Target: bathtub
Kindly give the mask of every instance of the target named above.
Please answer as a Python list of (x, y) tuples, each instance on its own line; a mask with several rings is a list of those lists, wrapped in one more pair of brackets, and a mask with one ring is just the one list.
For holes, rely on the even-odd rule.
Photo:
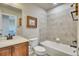
[(39, 43), (46, 48), (47, 52), (48, 55), (53, 56), (77, 56), (77, 53), (76, 48), (71, 47), (68, 45), (63, 44), (54, 42), (52, 41), (47, 40)]

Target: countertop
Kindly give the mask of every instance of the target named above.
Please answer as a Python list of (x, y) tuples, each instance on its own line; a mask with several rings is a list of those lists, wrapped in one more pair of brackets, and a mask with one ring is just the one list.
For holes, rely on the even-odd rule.
[(0, 40), (0, 48), (6, 47), (17, 44), (25, 42), (28, 42), (29, 40), (20, 36), (14, 36), (13, 39), (9, 40)]

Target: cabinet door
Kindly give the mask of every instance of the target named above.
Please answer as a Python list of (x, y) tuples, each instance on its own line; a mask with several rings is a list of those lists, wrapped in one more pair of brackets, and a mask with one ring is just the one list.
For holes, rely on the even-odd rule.
[(13, 46), (12, 51), (12, 55), (15, 56), (28, 56), (28, 42), (23, 43), (19, 44)]
[(11, 56), (11, 47), (7, 47), (5, 48), (0, 48), (0, 56)]

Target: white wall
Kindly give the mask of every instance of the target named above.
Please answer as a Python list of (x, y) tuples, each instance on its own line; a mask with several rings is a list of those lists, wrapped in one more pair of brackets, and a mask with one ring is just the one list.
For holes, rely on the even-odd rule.
[[(30, 4), (28, 4), (22, 8), (22, 18), (23, 20), (22, 20), (22, 32), (24, 37), (26, 37), (26, 38), (34, 38), (34, 37), (38, 37), (39, 38), (41, 32), (43, 32), (44, 33), (46, 29), (45, 28), (46, 28), (47, 15), (46, 12), (42, 9), (36, 6)], [(26, 25), (27, 24), (27, 16), (32, 16), (37, 18), (37, 28), (27, 28)], [(44, 36), (41, 36), (45, 38), (46, 36), (45, 37)], [(40, 31), (42, 29), (43, 31)], [(44, 32), (43, 31), (44, 31)], [(46, 35), (46, 34), (45, 34)]]
[(49, 40), (56, 41), (56, 38), (60, 38), (60, 42), (66, 44), (70, 44), (68, 45), (72, 44), (72, 41), (77, 40), (77, 21), (73, 21), (72, 16), (71, 18), (71, 13), (72, 7), (71, 9), (70, 4), (66, 4), (62, 5), (50, 10), (49, 12), (48, 10), (48, 17), (47, 26), (48, 34), (48, 38)]

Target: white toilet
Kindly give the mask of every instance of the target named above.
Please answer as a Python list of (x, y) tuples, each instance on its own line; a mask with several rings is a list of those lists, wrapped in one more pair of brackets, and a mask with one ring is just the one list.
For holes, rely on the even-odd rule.
[(46, 55), (46, 49), (44, 47), (40, 46), (38, 46), (39, 42), (39, 39), (38, 38), (34, 38), (29, 40), (30, 41), (30, 45), (32, 49), (33, 49), (35, 54), (39, 56), (43, 56)]

